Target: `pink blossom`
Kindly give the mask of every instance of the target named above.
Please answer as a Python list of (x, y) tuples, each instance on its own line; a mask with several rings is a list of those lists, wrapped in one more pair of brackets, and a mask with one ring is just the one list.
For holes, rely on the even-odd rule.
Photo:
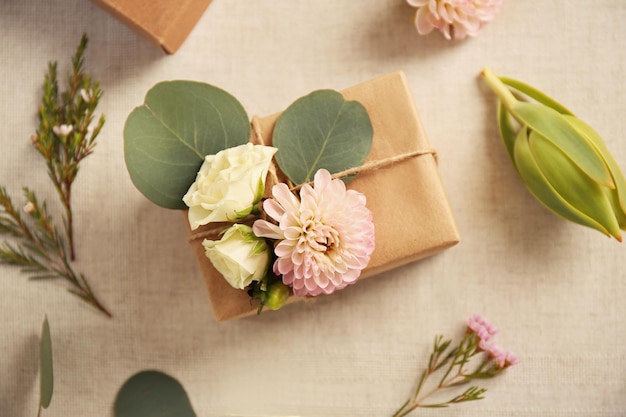
[(469, 319), (467, 325), (470, 330), (477, 334), (480, 340), (479, 345), (480, 348), (480, 342), (485, 342), (489, 341), (492, 337), (498, 333), (498, 329), (481, 316), (477, 314), (473, 314)]
[(408, 4), (416, 8), (415, 23), (418, 33), (423, 35), (429, 33), (434, 29), (441, 31), (446, 39), (452, 39), (459, 40), (464, 39), (468, 36), (476, 36), (484, 24), (494, 19), (500, 8), (502, 0), (406, 0)]
[(282, 276), (283, 282), (293, 288), (294, 295), (300, 296), (309, 295), (329, 294), (350, 284), (355, 283), (369, 261), (374, 248), (374, 226), (370, 210), (365, 206), (366, 200), (364, 195), (354, 190), (347, 190), (342, 180), (332, 178), (327, 170), (321, 169), (315, 174), (313, 187), (307, 184), (302, 187), (299, 198), (290, 191), (286, 184), (278, 184), (272, 188), (273, 198), (265, 200), (263, 207), (268, 216), (277, 221), (278, 225), (260, 219), (254, 223), (253, 230), (255, 235), (280, 240), (275, 248), (276, 260), (273, 267), (274, 273)]
[(500, 369), (509, 367), (515, 365), (519, 362), (517, 357), (511, 352), (507, 351), (503, 349), (499, 346), (494, 344), (490, 344), (484, 343), (482, 347), (483, 349), (488, 355), (496, 364)]

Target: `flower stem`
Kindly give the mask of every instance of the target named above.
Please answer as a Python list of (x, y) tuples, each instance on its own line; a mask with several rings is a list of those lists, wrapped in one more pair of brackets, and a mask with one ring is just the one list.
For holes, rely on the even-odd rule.
[[(480, 352), (476, 349), (477, 340), (473, 333), (466, 333), (456, 347), (448, 351), (451, 340), (444, 341), (442, 336), (436, 336), (433, 348), (427, 369), (423, 372), (418, 384), (417, 388), (412, 396), (394, 413), (392, 417), (402, 417), (407, 415), (417, 408), (441, 408), (461, 402), (481, 399), (480, 395), (486, 391), (477, 387), (471, 387), (461, 394), (447, 401), (438, 403), (426, 403), (427, 400), (440, 391), (468, 383), (478, 374), (474, 373), (467, 374), (464, 370), (467, 363)], [(439, 382), (428, 391), (420, 395), (428, 379), (444, 367), (446, 368)], [(484, 365), (480, 365), (478, 372), (482, 369)]]
[(507, 108), (510, 112), (512, 108), (518, 101), (512, 93), (498, 77), (488, 67), (484, 67), (480, 75), (484, 78), (484, 79), (489, 86), (493, 91), (500, 99), (506, 108)]

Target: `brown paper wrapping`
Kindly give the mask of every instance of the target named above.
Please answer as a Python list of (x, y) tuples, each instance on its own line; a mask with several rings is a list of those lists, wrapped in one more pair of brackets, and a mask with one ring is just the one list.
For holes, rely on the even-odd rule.
[[(362, 274), (360, 280), (437, 253), (458, 243), (459, 236), (437, 168), (436, 156), (427, 153), (378, 169), (360, 173), (347, 187), (363, 192), (367, 200), (367, 206), (372, 212), (375, 225), (375, 248), (369, 264)], [(372, 148), (366, 162), (384, 160), (398, 155), (415, 151), (427, 151), (431, 148), (420, 121), (403, 72), (396, 72), (347, 89), (342, 92), (346, 99), (359, 101), (368, 111), (373, 126), (374, 138)], [(252, 301), (245, 291), (232, 288), (214, 268), (205, 255), (201, 239), (195, 239), (190, 241), (196, 254), (209, 294), (216, 320), (220, 321), (243, 317), (254, 313), (259, 305)], [(255, 131), (260, 133), (265, 144), (270, 144), (274, 126), (279, 114), (253, 120), (253, 136)], [(289, 303), (303, 299), (291, 296)]]
[(173, 54), (182, 44), (211, 2), (210, 0), (91, 0), (96, 4), (120, 20), (129, 27), (163, 49), (167, 54)]

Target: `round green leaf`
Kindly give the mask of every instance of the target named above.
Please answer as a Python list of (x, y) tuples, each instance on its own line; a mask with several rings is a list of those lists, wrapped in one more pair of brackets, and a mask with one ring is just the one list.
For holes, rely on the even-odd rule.
[(316, 171), (323, 168), (334, 173), (362, 165), (372, 146), (373, 130), (367, 111), (361, 104), (355, 101), (346, 101), (339, 92), (331, 90), (317, 90), (297, 100), (283, 112), (276, 124), (273, 134), (273, 145), (279, 149), (276, 155), (276, 161), (283, 173), (295, 184), (301, 184), (312, 181)]
[(50, 404), (53, 393), (53, 370), (52, 347), (49, 324), (46, 316), (42, 326), (42, 330), (40, 344), (40, 406), (46, 409)]
[(160, 82), (148, 91), (143, 105), (134, 109), (128, 117), (124, 130), (124, 147), (126, 164), (133, 183), (146, 197), (155, 203), (166, 208), (179, 209), (185, 208), (182, 198), (194, 180), (205, 156), (248, 142), (250, 133), (250, 125), (248, 117), (242, 105), (230, 94), (216, 87), (203, 83), (188, 81)]
[(118, 393), (114, 406), (114, 417), (196, 417), (184, 388), (177, 380), (161, 372), (149, 370), (137, 373), (126, 381)]

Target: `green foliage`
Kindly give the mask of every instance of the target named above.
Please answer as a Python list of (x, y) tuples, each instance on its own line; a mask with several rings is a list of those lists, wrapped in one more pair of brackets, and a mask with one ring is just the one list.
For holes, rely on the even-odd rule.
[[(233, 96), (218, 88), (204, 83), (189, 81), (170, 81), (156, 84), (147, 94), (143, 105), (134, 109), (128, 117), (124, 128), (125, 160), (131, 179), (138, 190), (153, 202), (165, 208), (178, 209), (187, 208), (181, 199), (194, 181), (205, 156), (215, 154), (224, 149), (244, 144), (249, 140), (250, 126), (245, 110)], [(280, 150), (276, 156), (277, 164), (293, 183), (300, 184), (311, 181), (315, 172), (322, 167), (334, 173), (362, 165), (371, 148), (373, 133), (368, 114), (359, 102), (345, 100), (337, 91), (319, 90), (297, 100), (278, 119), (273, 135), (273, 145)]]
[(25, 205), (23, 211), (15, 207), (5, 188), (0, 185), (0, 235), (7, 237), (8, 241), (0, 242), (0, 264), (17, 265), (33, 279), (62, 278), (70, 284), (70, 292), (111, 317), (110, 313), (95, 296), (83, 274), (76, 273), (71, 265), (74, 255), (73, 220), (71, 203), (72, 185), (79, 170), (79, 163), (94, 150), (95, 139), (104, 123), (103, 116), (92, 126), (95, 110), (102, 93), (97, 82), (83, 71), (83, 57), (88, 38), (84, 35), (72, 60), (72, 70), (68, 76), (68, 89), (59, 96), (59, 87), (57, 77), (57, 63), (50, 63), (43, 87), (42, 105), (39, 110), (39, 126), (32, 138), (33, 145), (45, 160), (49, 175), (56, 189), (65, 214), (63, 220), (65, 235), (61, 234), (48, 212), (45, 202), (40, 203), (34, 191), (24, 187)]
[(47, 317), (43, 321), (40, 345), (40, 400), (39, 404), (41, 408), (47, 409), (50, 404), (52, 398), (54, 385), (53, 370), (52, 345), (49, 325)]
[(501, 136), (510, 157), (520, 177), (531, 193), (546, 207), (556, 214), (570, 221), (595, 229), (620, 241), (622, 237), (620, 229), (626, 230), (626, 180), (620, 168), (597, 132), (557, 101), (544, 93), (520, 81), (497, 76), (486, 67), (482, 73), (483, 78), (500, 100), (497, 119)]
[(330, 90), (317, 90), (297, 100), (285, 110), (277, 121), (273, 134), (273, 145), (279, 149), (276, 155), (276, 161), (280, 168), (294, 184), (301, 184), (312, 181), (316, 171), (324, 167), (332, 174), (362, 165), (371, 149), (373, 134), (371, 123), (366, 110), (361, 104), (355, 101), (346, 101), (338, 92)]
[(215, 154), (221, 150), (249, 142), (250, 126), (246, 112), (238, 101), (225, 91), (207, 84), (188, 81), (172, 81), (157, 84), (147, 93), (144, 104), (134, 109), (127, 119), (124, 130), (125, 161), (131, 178), (135, 186), (149, 199), (155, 203), (166, 208), (179, 209), (185, 208), (182, 198), (195, 179), (197, 173), (206, 155)]
[[(466, 332), (458, 345), (451, 347), (452, 340), (446, 340), (440, 335), (436, 336), (434, 342), (428, 365), (421, 375), (416, 389), (411, 397), (394, 413), (392, 417), (402, 417), (407, 415), (418, 408), (445, 408), (455, 404), (483, 399), (486, 389), (475, 386), (471, 386), (461, 393), (446, 401), (429, 402), (433, 396), (441, 391), (453, 389), (470, 383), (474, 380), (488, 379), (498, 375), (510, 365), (501, 366), (488, 354), (478, 347), (479, 338), (475, 332)], [(430, 382), (437, 374), (442, 374), (435, 383)], [(478, 363), (473, 368), (471, 362)]]
[(513, 107), (514, 114), (529, 130), (542, 136), (573, 161), (575, 166), (580, 169), (594, 181), (606, 186), (612, 186), (611, 175), (602, 157), (595, 147), (585, 139), (574, 129), (567, 122), (558, 112), (540, 104), (520, 102)]
[(180, 383), (175, 379), (161, 372), (149, 370), (137, 373), (126, 381), (118, 393), (114, 405), (114, 417), (196, 417), (186, 392)]
[[(84, 70), (84, 54), (88, 41), (87, 36), (83, 35), (72, 61), (72, 69), (67, 78), (67, 89), (59, 97), (59, 83), (57, 77), (57, 62), (49, 63), (43, 87), (42, 103), (38, 111), (39, 125), (36, 133), (32, 138), (34, 146), (45, 159), (49, 174), (65, 210), (64, 220), (70, 253), (70, 258), (74, 260), (74, 244), (73, 221), (71, 205), (72, 186), (79, 170), (79, 163), (92, 153), (96, 143), (95, 141), (106, 120), (103, 114), (94, 125), (96, 109), (102, 94), (98, 81), (94, 81)], [(61, 130), (64, 126), (72, 129), (66, 134)]]
[(5, 188), (0, 186), (0, 235), (7, 235), (14, 243), (0, 242), (0, 264), (5, 264), (18, 266), (33, 279), (38, 280), (60, 278), (66, 280), (71, 286), (69, 291), (73, 294), (110, 317), (110, 313), (99, 301), (91, 289), (84, 275), (76, 273), (72, 267), (64, 238), (59, 232), (47, 210), (46, 204), (39, 202), (34, 192), (25, 187), (24, 196), (27, 202), (24, 208), (26, 218), (22, 217), (21, 212), (14, 205)]

